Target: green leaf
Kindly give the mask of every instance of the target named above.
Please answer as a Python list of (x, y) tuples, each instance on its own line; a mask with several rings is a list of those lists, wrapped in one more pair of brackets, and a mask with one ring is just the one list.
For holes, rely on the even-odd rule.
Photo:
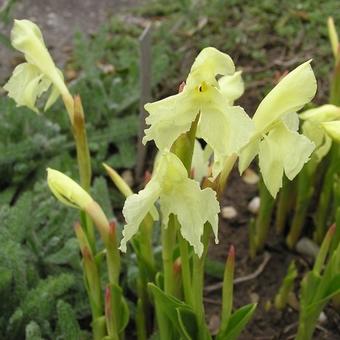
[(247, 305), (242, 307), (235, 311), (230, 318), (227, 328), (225, 330), (221, 330), (217, 336), (216, 340), (227, 340), (225, 339), (232, 340), (237, 339), (237, 338), (242, 331), (253, 315), (257, 306), (257, 304), (249, 304)]
[[(167, 294), (155, 285), (149, 282), (148, 287), (153, 296), (155, 300), (156, 308), (158, 308), (160, 313), (163, 313), (169, 320), (174, 330), (177, 335), (177, 340), (179, 335), (185, 339), (191, 339), (190, 337), (191, 333), (198, 334), (193, 330), (198, 328), (196, 319), (195, 315), (190, 306), (172, 296)], [(172, 338), (176, 339), (176, 334), (171, 335), (173, 336), (169, 335), (172, 340)]]
[(188, 306), (183, 302), (172, 296), (167, 294), (164, 292), (154, 284), (149, 282), (148, 287), (154, 298), (156, 303), (159, 304), (160, 308), (163, 312), (169, 319), (179, 332), (181, 331), (178, 321), (177, 313), (176, 309), (181, 307), (186, 308), (190, 310), (190, 307)]
[(199, 330), (198, 328), (196, 316), (192, 311), (182, 307), (178, 307), (176, 310), (177, 312), (177, 316), (180, 328), (181, 328), (181, 332), (184, 336), (186, 340), (198, 339)]
[(112, 301), (116, 301), (119, 302), (119, 306), (114, 306), (113, 308), (117, 307), (116, 308), (117, 324), (118, 331), (119, 333), (123, 332), (127, 325), (129, 321), (130, 315), (129, 309), (126, 301), (123, 295), (122, 289), (117, 285), (115, 284), (110, 285), (112, 297)]

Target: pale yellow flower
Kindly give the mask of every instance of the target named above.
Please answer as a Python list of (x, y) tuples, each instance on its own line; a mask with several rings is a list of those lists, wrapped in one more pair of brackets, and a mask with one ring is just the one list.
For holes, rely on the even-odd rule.
[(182, 235), (193, 247), (196, 254), (201, 257), (203, 250), (203, 245), (201, 241), (205, 223), (209, 222), (215, 235), (216, 243), (217, 239), (219, 205), (215, 193), (212, 189), (208, 188), (202, 190), (197, 182), (188, 178), (187, 172), (184, 166), (178, 157), (174, 154), (168, 151), (164, 151), (160, 156), (152, 178), (145, 188), (138, 193), (128, 197), (123, 208), (123, 214), (126, 220), (126, 224), (123, 231), (123, 238), (121, 242), (120, 248), (124, 253), (126, 250), (126, 244), (137, 232), (142, 221), (159, 198), (163, 227), (167, 227), (170, 214), (174, 214), (177, 218), (180, 225), (180, 231)]
[(13, 47), (24, 54), (26, 62), (19, 65), (15, 68), (12, 76), (4, 87), (5, 90), (8, 91), (8, 96), (14, 99), (18, 106), (26, 106), (37, 112), (36, 102), (38, 98), (52, 87), (48, 98), (45, 105), (45, 111), (54, 103), (61, 94), (65, 103), (68, 107), (68, 112), (73, 112), (73, 100), (64, 82), (62, 73), (55, 65), (45, 45), (42, 34), (38, 26), (29, 20), (15, 20), (13, 28), (11, 32), (11, 42)]
[(311, 101), (315, 94), (317, 86), (315, 77), (309, 61), (299, 66), (282, 79), (261, 102), (254, 115), (253, 120), (255, 127), (255, 131), (251, 138), (251, 141), (240, 151), (239, 165), (239, 169), (241, 173), (246, 169), (254, 158), (259, 154), (259, 163), (264, 182), (273, 197), (275, 197), (282, 184), (283, 171), (290, 180), (291, 180), (300, 172), (304, 164), (308, 161), (315, 146), (307, 137), (298, 133), (298, 117), (296, 113), (299, 110), (306, 104)]
[(324, 156), (328, 153), (331, 147), (332, 143), (332, 139), (339, 140), (340, 132), (336, 133), (340, 118), (340, 108), (334, 105), (327, 104), (311, 109), (305, 111), (298, 116), (304, 121), (302, 127), (302, 131), (308, 138), (314, 142), (316, 148), (313, 154), (317, 162), (320, 162)]
[[(188, 76), (185, 87), (181, 93), (150, 104), (146, 104), (145, 109), (150, 113), (145, 122), (151, 126), (145, 132), (144, 143), (153, 139), (160, 150), (169, 149), (178, 137), (189, 130), (196, 118), (200, 114), (197, 130), (197, 136), (205, 140), (216, 154), (225, 156), (239, 151), (241, 147), (245, 145), (253, 128), (252, 121), (241, 107), (230, 105), (236, 98), (243, 93), (243, 85), (240, 73), (235, 74), (235, 67), (230, 57), (212, 47), (207, 47), (197, 57)], [(216, 76), (223, 76), (218, 81)]]

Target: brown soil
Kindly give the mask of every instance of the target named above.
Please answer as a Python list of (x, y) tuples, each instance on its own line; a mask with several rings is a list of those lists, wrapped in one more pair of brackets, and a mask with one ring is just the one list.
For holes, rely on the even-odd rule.
[[(300, 272), (299, 282), (303, 273), (310, 269), (312, 260), (290, 251), (285, 247), (283, 237), (277, 236), (273, 230), (269, 236), (269, 241), (264, 251), (270, 254), (270, 259), (262, 272), (255, 278), (245, 282), (239, 283), (234, 286), (234, 307), (237, 308), (252, 302), (258, 302), (258, 306), (253, 319), (239, 338), (241, 340), (276, 340), (293, 339), (297, 329), (298, 312), (289, 306), (282, 312), (277, 311), (273, 305), (267, 312), (265, 308), (274, 298), (286, 273), (290, 260), (295, 259)], [(225, 195), (222, 201), (222, 206), (231, 205), (236, 208), (238, 215), (233, 220), (221, 220), (219, 232), (220, 245), (211, 245), (209, 257), (225, 262), (229, 246), (233, 244), (236, 250), (236, 269), (235, 278), (240, 278), (255, 272), (263, 262), (264, 254), (259, 254), (253, 261), (248, 254), (248, 225), (251, 215), (247, 208), (248, 203), (257, 193), (256, 185), (250, 185), (245, 183), (235, 169), (231, 175)], [(333, 308), (329, 307), (324, 310), (328, 320), (317, 328), (313, 339), (326, 340), (335, 340), (340, 338), (340, 317)], [(217, 327), (220, 312), (221, 290), (217, 290), (206, 295), (206, 308), (210, 325), (213, 329)], [(206, 286), (216, 283), (216, 279), (207, 278)], [(298, 283), (295, 290), (298, 295)]]

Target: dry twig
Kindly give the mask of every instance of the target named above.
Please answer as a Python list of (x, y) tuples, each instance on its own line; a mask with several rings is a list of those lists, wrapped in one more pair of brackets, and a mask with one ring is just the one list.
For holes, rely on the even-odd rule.
[[(234, 279), (234, 285), (248, 281), (252, 280), (256, 278), (262, 273), (269, 261), (271, 257), (271, 255), (267, 252), (264, 253), (264, 258), (262, 262), (256, 270), (252, 273), (248, 275)], [(206, 293), (210, 293), (211, 292), (222, 288), (223, 284), (223, 282), (218, 282), (216, 283), (208, 286), (204, 289)]]

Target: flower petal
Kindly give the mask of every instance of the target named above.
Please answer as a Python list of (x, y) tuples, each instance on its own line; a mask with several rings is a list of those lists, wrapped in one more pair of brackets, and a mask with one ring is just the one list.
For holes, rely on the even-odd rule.
[(38, 110), (35, 105), (37, 98), (41, 96), (45, 91), (47, 91), (51, 84), (51, 81), (43, 75), (37, 67), (31, 64), (26, 63), (22, 63), (15, 68), (11, 77), (8, 82), (4, 85), (4, 89), (8, 92), (8, 96), (16, 101), (17, 106), (26, 106), (33, 110), (33, 111), (38, 112)]
[(302, 108), (306, 103), (310, 102), (316, 93), (317, 85), (315, 77), (309, 61), (307, 61), (299, 66), (282, 79), (269, 93), (262, 101), (256, 111), (253, 119), (257, 131), (261, 131), (266, 132), (266, 129), (286, 113), (292, 112), (296, 112)]
[(274, 128), (260, 143), (259, 160), (261, 172), (265, 183), (272, 196), (275, 198), (278, 191), (282, 185), (282, 180), (283, 170), (290, 181), (299, 173), (304, 165), (309, 159), (315, 147), (315, 145), (305, 136), (294, 131), (288, 129), (285, 124), (281, 123)]
[(196, 139), (195, 142), (192, 160), (192, 164), (191, 166), (193, 174), (193, 178), (200, 183), (204, 177), (207, 177), (208, 175), (209, 157), (207, 157), (206, 147), (203, 151), (203, 149), (201, 145)]
[(340, 121), (335, 121), (331, 122), (326, 122), (322, 123), (322, 125), (326, 132), (332, 139), (338, 141), (336, 142), (340, 142)]
[(178, 94), (153, 103), (149, 103), (145, 105), (145, 109), (149, 112), (149, 116), (145, 119), (147, 124), (152, 125), (147, 129), (145, 131), (145, 135), (143, 139), (144, 145), (147, 141), (154, 140), (159, 150), (166, 149), (170, 149), (174, 141), (182, 134), (188, 131), (199, 112), (199, 108), (192, 100), (192, 95), (191, 91), (185, 91), (185, 90)]
[(300, 122), (299, 119), (299, 115), (295, 112), (292, 112), (285, 114), (281, 117), (281, 121), (286, 125), (289, 130), (298, 131), (299, 129)]
[(217, 240), (218, 219), (217, 215), (220, 210), (216, 195), (212, 189), (208, 188), (201, 190), (198, 183), (190, 179), (186, 179), (179, 183), (169, 192), (162, 192), (160, 199), (161, 210), (165, 223), (167, 222), (170, 214), (176, 215), (181, 226), (180, 231), (183, 237), (193, 246), (195, 253), (199, 256), (201, 256), (204, 248), (201, 239), (204, 229), (204, 225), (207, 221), (210, 223), (214, 232), (216, 242)]
[(321, 123), (322, 122), (326, 122), (340, 119), (340, 107), (330, 104), (326, 104), (316, 108), (310, 109), (305, 111), (299, 115), (301, 119), (306, 120), (308, 120)]
[(260, 142), (259, 147), (259, 165), (263, 180), (268, 190), (275, 199), (278, 192), (282, 185), (283, 167), (282, 160), (280, 156), (280, 147), (272, 137), (270, 133), (269, 135), (264, 137), (264, 139)]
[(11, 32), (11, 41), (14, 48), (24, 53), (27, 62), (34, 65), (56, 85), (62, 94), (67, 93), (68, 95), (68, 91), (60, 74), (60, 70), (55, 65), (45, 45), (42, 34), (38, 26), (29, 20), (15, 20), (13, 28)]
[(314, 143), (316, 148), (313, 153), (313, 155), (318, 163), (323, 159), (323, 158), (329, 151), (331, 147), (332, 143), (332, 139), (327, 135), (323, 127), (318, 123), (310, 120), (306, 120), (302, 126), (302, 130), (305, 136), (309, 139)]
[(128, 197), (125, 202), (123, 209), (123, 214), (125, 218), (126, 222), (122, 233), (123, 237), (121, 241), (119, 249), (123, 252), (126, 252), (126, 245), (129, 240), (136, 234), (141, 223), (146, 216), (150, 211), (158, 198), (161, 190), (160, 185), (156, 178), (152, 178), (143, 190), (139, 191), (138, 194), (134, 194)]
[(206, 95), (206, 99), (202, 103), (200, 108), (201, 114), (199, 124), (198, 122), (197, 136), (203, 138), (215, 152), (225, 156), (238, 152), (249, 140), (250, 136), (254, 129), (252, 121), (242, 108), (238, 106), (228, 106), (223, 103), (224, 98), (215, 88), (208, 88)]
[(244, 92), (244, 83), (242, 79), (242, 71), (237, 71), (239, 72), (236, 72), (232, 75), (227, 75), (222, 77), (218, 80), (218, 84), (221, 92), (222, 94), (227, 100), (228, 105), (233, 105), (233, 102), (240, 97), (241, 97)]
[(255, 138), (257, 139), (252, 140), (244, 147), (240, 150), (239, 155), (239, 162), (238, 167), (241, 174), (247, 169), (252, 161), (256, 156), (259, 152), (259, 146), (260, 138)]
[(230, 56), (212, 47), (207, 47), (202, 50), (196, 58), (192, 66), (188, 77), (186, 82), (186, 86), (190, 88), (194, 88), (200, 86), (203, 81), (210, 85), (215, 86), (218, 84), (216, 78), (217, 75), (232, 75), (235, 71), (235, 66)]

